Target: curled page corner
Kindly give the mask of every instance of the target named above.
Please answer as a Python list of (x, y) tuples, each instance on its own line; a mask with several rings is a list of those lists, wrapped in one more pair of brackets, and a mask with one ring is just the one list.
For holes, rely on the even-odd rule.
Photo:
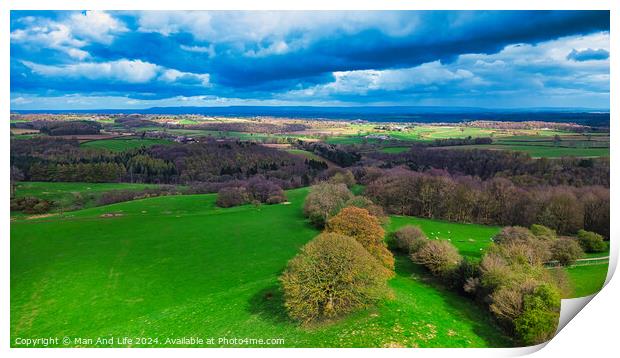
[(557, 335), (587, 304), (607, 286), (614, 274), (617, 266), (618, 253), (616, 244), (610, 240), (610, 255), (607, 274), (605, 282), (601, 290), (591, 295), (582, 297), (561, 300), (561, 306), (559, 322), (555, 335)]

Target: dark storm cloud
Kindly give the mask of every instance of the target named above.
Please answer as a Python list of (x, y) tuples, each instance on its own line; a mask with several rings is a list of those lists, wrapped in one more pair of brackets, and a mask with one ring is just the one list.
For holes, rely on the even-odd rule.
[[(37, 96), (62, 94), (124, 96), (135, 98), (158, 98), (207, 95), (222, 97), (264, 99), (286, 97), (292, 93), (300, 95), (303, 90), (329, 86), (325, 92), (335, 100), (370, 102), (394, 96), (408, 100), (417, 93), (426, 92), (438, 97), (456, 95), (450, 88), (481, 94), (490, 90), (489, 81), (476, 77), (475, 65), (462, 69), (473, 76), (455, 76), (462, 82), (415, 83), (415, 88), (395, 87), (375, 88), (357, 96), (338, 86), (334, 74), (340, 72), (405, 70), (436, 62), (453, 73), (458, 70), (453, 66), (463, 54), (494, 55), (511, 45), (520, 44), (530, 46), (573, 36), (603, 33), (609, 35), (609, 11), (466, 11), (338, 12), (108, 12), (36, 12), (20, 11), (11, 13), (11, 92)], [(573, 49), (566, 58), (574, 62), (609, 58), (606, 49)], [(555, 76), (554, 72), (571, 73), (570, 67), (559, 68), (553, 64), (536, 64), (531, 71), (532, 76)], [(485, 76), (492, 80), (507, 70), (503, 69)], [(340, 94), (332, 88), (342, 89)]]

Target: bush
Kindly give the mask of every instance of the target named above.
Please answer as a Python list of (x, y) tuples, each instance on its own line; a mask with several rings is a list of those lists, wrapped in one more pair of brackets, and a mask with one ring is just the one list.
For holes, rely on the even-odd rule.
[(318, 236), (303, 247), (300, 253), (288, 263), (287, 267), (280, 279), (284, 293), (285, 306), (291, 318), (306, 323), (328, 318), (333, 318), (350, 312), (356, 309), (370, 305), (387, 296), (388, 292), (387, 277), (378, 262), (355, 239), (333, 233), (325, 233)]
[(584, 251), (588, 253), (601, 252), (605, 251), (607, 248), (606, 244), (603, 240), (602, 236), (596, 233), (588, 231), (583, 230), (579, 230), (577, 235), (579, 243)]
[(312, 223), (319, 227), (323, 227), (329, 218), (335, 215), (344, 207), (346, 202), (354, 196), (344, 184), (339, 184), (321, 183), (311, 187), (310, 192), (306, 198), (304, 205), (304, 215), (309, 218)]
[(416, 226), (411, 225), (407, 225), (397, 230), (394, 234), (395, 244), (398, 249), (403, 252), (410, 254), (417, 252), (421, 248), (429, 242), (428, 238), (420, 228)]
[(146, 198), (167, 195), (177, 195), (181, 193), (173, 186), (161, 186), (154, 188), (150, 188), (139, 190), (128, 189), (124, 190), (113, 190), (102, 193), (97, 202), (98, 205), (108, 205), (116, 203), (129, 201)]
[(354, 207), (346, 207), (335, 216), (328, 221), (326, 228), (327, 231), (351, 237), (358, 241), (365, 249), (387, 268), (393, 272), (394, 267), (394, 260), (393, 256), (387, 247), (384, 241), (385, 232), (381, 226), (379, 220), (373, 216), (365, 209)]
[(535, 236), (540, 239), (547, 240), (554, 240), (558, 237), (556, 231), (545, 226), (536, 224), (532, 224), (530, 228), (531, 233)]
[(571, 265), (579, 258), (583, 257), (584, 253), (578, 241), (572, 238), (567, 237), (563, 237), (555, 241), (551, 246), (551, 259), (558, 261), (560, 265), (565, 266)]
[(525, 227), (513, 226), (509, 227), (504, 227), (499, 234), (495, 236), (494, 241), (496, 245), (495, 250), (504, 251), (502, 254), (508, 261), (533, 264), (539, 264), (550, 260), (551, 254), (549, 248), (551, 241), (546, 239), (542, 239), (536, 236)]
[(466, 257), (462, 257), (458, 267), (452, 271), (448, 278), (449, 278), (448, 285), (449, 287), (458, 291), (461, 293), (466, 293), (475, 294), (477, 290), (480, 280), (479, 263)]
[(12, 199), (10, 203), (10, 211), (21, 211), (27, 214), (43, 214), (49, 212), (53, 206), (53, 202), (35, 197), (27, 197), (23, 197)]
[(388, 222), (389, 218), (385, 213), (382, 207), (376, 204), (369, 199), (363, 196), (354, 196), (345, 203), (345, 207), (355, 207), (362, 208), (368, 210), (370, 214), (378, 218), (381, 223), (383, 224)]
[(515, 285), (513, 286), (507, 286), (501, 287), (495, 291), (490, 296), (491, 302), (489, 308), (492, 313), (501, 320), (502, 319), (512, 322), (523, 313), (523, 291), (521, 287)]
[(356, 184), (355, 178), (351, 171), (347, 170), (343, 170), (334, 174), (329, 180), (330, 183), (335, 184), (344, 184), (349, 188)]
[(412, 260), (416, 263), (424, 265), (428, 269), (435, 275), (445, 277), (457, 268), (461, 262), (462, 258), (457, 249), (450, 243), (444, 240), (428, 240), (430, 241), (415, 253), (411, 255)]
[(518, 226), (509, 226), (503, 228), (494, 238), (494, 242), (498, 244), (514, 243), (517, 242), (524, 243), (528, 243), (534, 240), (535, 236), (527, 228)]
[(523, 313), (514, 321), (516, 333), (522, 342), (527, 345), (533, 345), (542, 343), (552, 338), (556, 331), (559, 318), (560, 304), (561, 295), (556, 288), (548, 284), (543, 284), (539, 286), (530, 294), (525, 295), (523, 299)]
[(226, 187), (219, 190), (217, 195), (216, 204), (217, 206), (225, 208), (246, 204), (250, 202), (250, 195), (245, 187)]
[(260, 176), (252, 177), (247, 183), (247, 190), (252, 199), (264, 203), (274, 204), (286, 201), (286, 197), (281, 187), (269, 180), (264, 179)]

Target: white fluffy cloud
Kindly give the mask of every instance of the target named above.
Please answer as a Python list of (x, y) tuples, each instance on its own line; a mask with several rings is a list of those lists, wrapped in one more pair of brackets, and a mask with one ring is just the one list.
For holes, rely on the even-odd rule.
[(568, 37), (542, 43), (537, 45), (519, 44), (508, 46), (496, 54), (463, 54), (452, 63), (430, 62), (416, 67), (380, 70), (364, 70), (333, 72), (334, 81), (301, 89), (296, 89), (283, 94), (282, 98), (296, 98), (301, 96), (323, 98), (343, 96), (368, 95), (379, 92), (398, 92), (418, 98), (433, 96), (436, 92), (466, 99), (470, 93), (484, 93), (489, 96), (510, 96), (519, 93), (526, 98), (544, 100), (553, 97), (556, 102), (566, 101), (566, 106), (574, 105), (570, 102), (571, 96), (588, 95), (606, 97), (609, 91), (609, 59), (582, 62), (567, 60), (567, 55), (572, 51), (592, 47), (609, 50), (609, 33), (599, 33), (586, 36)]
[(81, 13), (73, 13), (69, 18), (68, 22), (70, 25), (72, 33), (77, 37), (94, 41), (106, 44), (109, 44), (113, 39), (113, 33), (124, 32), (128, 30), (124, 24), (106, 12), (102, 11), (85, 11)]
[(168, 83), (172, 83), (181, 82), (191, 84), (199, 84), (203, 86), (209, 86), (209, 74), (198, 74), (169, 69), (147, 62), (136, 60), (121, 59), (120, 60), (105, 62), (82, 62), (73, 64), (52, 66), (53, 65), (44, 65), (26, 61), (22, 62), (34, 73), (43, 76), (49, 77), (82, 78), (90, 80), (105, 80), (118, 82), (135, 83), (145, 83), (156, 79)]
[(95, 63), (96, 62), (87, 62), (55, 66), (38, 64), (30, 62), (22, 62), (35, 73), (43, 76), (52, 77), (81, 78), (85, 78), (91, 80), (101, 80), (103, 79), (122, 82), (135, 83), (142, 83), (147, 82), (154, 78), (157, 74), (157, 65), (139, 60), (128, 60), (124, 59), (115, 61)]
[(163, 71), (159, 78), (161, 80), (168, 83), (183, 82), (195, 82), (199, 83), (203, 86), (209, 86), (210, 77), (209, 74), (197, 74), (186, 72), (179, 71), (174, 69), (168, 69)]
[(127, 31), (126, 26), (120, 21), (103, 11), (87, 11), (79, 13), (72, 13), (69, 17), (56, 21), (45, 19), (37, 21), (34, 17), (25, 17), (21, 22), (26, 22), (30, 25), (23, 29), (17, 29), (10, 33), (12, 43), (19, 43), (25, 46), (35, 48), (48, 48), (60, 51), (77, 60), (83, 60), (89, 56), (88, 52), (80, 48), (87, 46), (90, 41), (107, 44), (112, 41), (115, 33)]

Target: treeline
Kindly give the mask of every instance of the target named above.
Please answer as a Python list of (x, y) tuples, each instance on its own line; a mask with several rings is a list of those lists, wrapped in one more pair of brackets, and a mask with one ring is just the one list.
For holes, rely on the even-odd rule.
[(78, 141), (48, 137), (19, 140), (12, 140), (11, 145), (11, 165), (17, 168), (23, 175), (23, 180), (42, 181), (122, 182), (132, 182), (170, 184), (187, 184), (199, 182), (226, 182), (234, 180), (246, 180), (258, 175), (278, 183), (283, 188), (297, 187), (310, 184), (317, 175), (325, 169), (324, 165), (285, 152), (248, 142), (208, 140), (200, 143), (164, 145), (126, 150), (122, 152), (113, 152), (105, 150), (80, 148)]
[(581, 229), (596, 232), (609, 238), (610, 218), (610, 204), (609, 189), (601, 186), (572, 187), (568, 186), (518, 186), (504, 178), (495, 178), (484, 180), (469, 176), (453, 176), (441, 171), (426, 173), (413, 172), (405, 169), (382, 170), (374, 168), (356, 171), (359, 180), (367, 185), (365, 194), (390, 213), (461, 222), (497, 225), (516, 225), (529, 227), (533, 224), (541, 224), (551, 228), (562, 234), (572, 234)]
[(209, 130), (226, 132), (230, 131), (235, 132), (258, 133), (275, 134), (302, 131), (308, 129), (308, 126), (298, 123), (284, 123), (280, 124), (255, 122), (220, 122), (218, 123), (204, 123), (193, 125), (185, 125), (184, 128), (191, 129)]
[(478, 120), (464, 123), (465, 126), (477, 128), (502, 129), (507, 130), (549, 130), (549, 129), (561, 131), (574, 132), (584, 132), (590, 129), (590, 127), (574, 123), (547, 122), (543, 121), (531, 121), (515, 122), (493, 121)]
[(147, 127), (157, 127), (161, 126), (160, 123), (140, 117), (136, 116), (124, 116), (126, 117), (115, 118), (114, 122), (128, 128)]
[(473, 138), (469, 136), (465, 138), (456, 138), (436, 139), (428, 144), (428, 146), (438, 147), (449, 146), (477, 145), (483, 145), (492, 144), (493, 140), (489, 137), (479, 137)]
[(78, 135), (99, 134), (102, 127), (100, 123), (93, 121), (82, 120), (84, 121), (44, 121), (20, 122), (11, 124), (12, 127), (26, 129), (35, 129), (51, 136), (74, 135)]
[(348, 167), (353, 165), (360, 161), (361, 155), (351, 147), (329, 144), (321, 142), (315, 142), (299, 141), (295, 144), (299, 148), (311, 152), (336, 164), (343, 167)]
[(456, 149), (442, 150), (420, 147), (416, 147), (410, 151), (394, 154), (376, 152), (367, 154), (366, 161), (372, 165), (387, 168), (405, 166), (414, 171), (425, 171), (431, 169), (444, 169), (453, 174), (476, 176), (486, 180), (495, 177), (505, 177), (520, 185), (569, 185), (574, 186), (597, 185), (609, 187), (610, 169), (608, 158), (589, 158), (533, 159), (527, 154), (518, 152), (471, 149), (463, 150)]

